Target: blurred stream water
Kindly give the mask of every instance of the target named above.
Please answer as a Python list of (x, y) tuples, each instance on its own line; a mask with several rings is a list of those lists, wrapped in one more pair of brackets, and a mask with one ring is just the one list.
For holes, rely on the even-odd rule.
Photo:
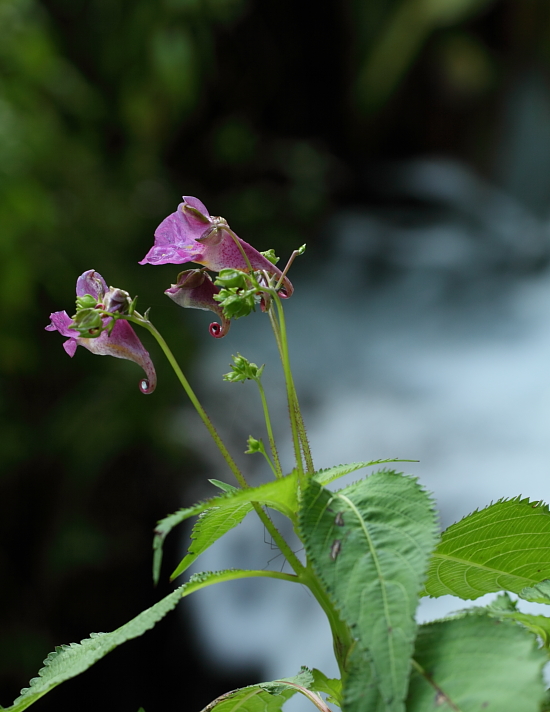
[[(550, 242), (548, 223), (455, 163), (426, 160), (387, 170), (387, 181), (402, 197), (397, 207), (352, 210), (338, 214), (326, 228), (329, 255), (322, 261), (308, 253), (292, 273), (296, 293), (286, 304), (292, 364), (317, 468), (353, 461), (397, 457), (419, 460), (397, 468), (416, 475), (437, 501), (443, 527), (501, 497), (523, 496), (550, 501), (550, 272), (546, 266)], [(187, 600), (206, 654), (215, 664), (229, 669), (260, 668), (264, 680), (296, 674), (302, 664), (336, 674), (328, 627), (320, 609), (307, 591), (279, 581), (251, 580), (213, 587)], [(200, 383), (207, 408), (234, 451), (243, 452), (248, 435), (265, 438), (257, 394), (251, 384), (228, 384), (221, 381), (233, 354), (239, 352), (254, 362), (267, 364), (264, 377), (286, 468), (292, 468), (291, 445), (287, 430), (283, 382), (268, 321), (262, 314), (235, 323), (224, 340), (207, 342), (194, 382)], [(200, 569), (281, 567), (281, 559), (265, 540), (261, 525), (252, 516), (200, 558)], [(446, 597), (423, 600), (417, 617), (424, 622), (465, 606), (463, 601)], [(212, 453), (212, 476), (219, 477), (220, 461), (190, 413), (185, 413), (186, 429), (198, 448)], [(257, 484), (270, 478), (259, 459), (243, 455), (239, 461)], [(197, 311), (197, 323), (205, 333), (209, 317)], [(309, 709), (305, 700), (288, 709)], [(356, 478), (353, 474), (336, 487)]]

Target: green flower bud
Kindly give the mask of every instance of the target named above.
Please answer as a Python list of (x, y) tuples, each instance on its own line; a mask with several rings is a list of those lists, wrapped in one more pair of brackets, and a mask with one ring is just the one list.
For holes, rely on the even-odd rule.
[(100, 312), (93, 308), (81, 308), (73, 317), (71, 327), (76, 330), (85, 338), (93, 338), (100, 335), (104, 327)]
[(220, 271), (214, 283), (214, 284), (223, 288), (235, 288), (246, 289), (247, 285), (246, 280), (246, 274), (240, 270), (226, 268)]
[(82, 296), (77, 296), (76, 300), (76, 304), (77, 312), (83, 309), (88, 309), (96, 307), (97, 303), (98, 303), (96, 298), (89, 294), (86, 294)]
[(246, 358), (239, 354), (232, 356), (234, 364), (233, 363), (231, 372), (224, 374), (223, 379), (230, 382), (243, 382), (246, 380), (259, 380), (264, 368), (264, 364), (260, 367), (253, 363), (249, 362)]
[(271, 249), (267, 250), (260, 253), (274, 265), (278, 263), (280, 259), (280, 258), (276, 256), (274, 249)]
[(224, 315), (227, 319), (238, 318), (249, 315), (255, 308), (256, 301), (255, 298), (255, 290), (251, 290), (241, 291), (236, 288), (231, 288), (227, 289), (221, 289), (219, 293), (213, 297), (222, 307)]
[(250, 435), (247, 442), (248, 448), (245, 452), (245, 454), (265, 453), (265, 448), (262, 441), (258, 440), (251, 436)]

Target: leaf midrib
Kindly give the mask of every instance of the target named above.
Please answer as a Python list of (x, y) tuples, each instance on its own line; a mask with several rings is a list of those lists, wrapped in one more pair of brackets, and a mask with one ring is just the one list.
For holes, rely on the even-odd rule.
[[(390, 616), (386, 590), (384, 582), (384, 577), (379, 564), (378, 556), (365, 522), (361, 514), (351, 500), (347, 496), (339, 494), (338, 498), (345, 501), (355, 514), (365, 535), (370, 550), (373, 558), (381, 588), (385, 618), (387, 623), (388, 628), (392, 627), (392, 620)], [(393, 638), (388, 636), (388, 640), (390, 651), (392, 686), (395, 691), (397, 688), (397, 680), (395, 666), (395, 654), (393, 642)]]
[[(444, 560), (453, 562), (467, 567), (476, 568), (502, 576), (508, 576), (518, 580), (531, 582), (540, 583), (538, 580), (506, 572), (500, 569), (495, 569), (491, 567), (468, 560), (464, 560), (453, 556), (435, 553), (432, 556), (432, 560), (442, 559)], [(444, 585), (449, 588), (445, 583)]]

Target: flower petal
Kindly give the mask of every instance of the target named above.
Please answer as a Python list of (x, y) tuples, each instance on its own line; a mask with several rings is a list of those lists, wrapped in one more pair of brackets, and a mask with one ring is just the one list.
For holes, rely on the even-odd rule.
[(105, 330), (96, 338), (78, 338), (77, 343), (97, 355), (109, 355), (114, 357), (133, 361), (142, 367), (147, 377), (147, 384), (140, 387), (143, 392), (151, 393), (155, 390), (157, 379), (155, 369), (149, 354), (127, 321), (120, 319), (115, 324), (110, 334)]
[(211, 311), (217, 314), (222, 323), (215, 328), (210, 324), (210, 332), (218, 338), (225, 336), (229, 330), (230, 322), (224, 315), (220, 304), (212, 298), (220, 291), (218, 287), (214, 285), (209, 275), (202, 270), (188, 270), (179, 274), (177, 283), (165, 291), (165, 294), (177, 304), (183, 307)]
[(74, 338), (78, 337), (78, 332), (70, 328), (72, 320), (68, 315), (66, 311), (58, 311), (50, 314), (51, 323), (45, 327), (45, 330), (50, 331), (57, 331), (64, 336)]
[(72, 358), (74, 355), (78, 346), (78, 342), (76, 338), (70, 338), (63, 343), (63, 347), (66, 353)]
[(180, 264), (192, 261), (204, 251), (201, 244), (196, 242), (196, 238), (201, 236), (208, 228), (210, 221), (199, 220), (195, 216), (183, 211), (184, 204), (180, 204), (177, 211), (165, 218), (155, 231), (155, 244), (139, 264), (164, 264), (169, 263)]
[[(228, 231), (222, 228), (214, 234), (201, 238), (201, 243), (204, 247), (204, 253), (201, 258), (195, 260), (209, 269), (218, 272), (226, 267), (249, 272), (248, 266), (241, 251), (237, 245), (234, 239)], [(281, 277), (283, 273), (256, 249), (235, 235), (236, 238), (247, 257), (253, 270), (262, 270), (273, 276)], [(286, 297), (290, 297), (293, 292), (293, 285), (286, 276), (282, 283)]]
[(108, 288), (106, 283), (102, 276), (97, 272), (93, 270), (88, 270), (81, 275), (77, 280), (76, 287), (76, 296), (81, 297), (87, 294), (92, 296), (99, 301), (101, 301)]
[[(230, 268), (248, 271), (248, 265), (236, 242), (237, 240), (246, 255), (253, 270), (262, 270), (275, 277), (282, 277), (282, 272), (258, 251), (250, 245), (234, 235), (223, 218), (210, 216), (204, 204), (193, 196), (183, 196), (183, 202), (178, 206), (178, 210), (170, 215), (160, 224), (155, 232), (155, 244), (139, 264), (181, 264), (189, 262), (198, 262), (216, 273), (225, 268)], [(293, 292), (293, 286), (286, 276), (281, 285), (281, 296), (289, 297)]]
[(45, 330), (52, 331), (57, 331), (69, 339), (63, 343), (63, 347), (68, 355), (72, 358), (73, 357), (77, 347), (78, 332), (70, 327), (72, 320), (65, 311), (61, 311), (50, 314), (51, 323), (45, 327)]
[[(74, 356), (77, 346), (82, 346), (93, 353), (101, 355), (107, 355), (132, 361), (141, 366), (147, 375), (140, 385), (142, 392), (147, 393), (153, 392), (156, 386), (157, 379), (154, 366), (148, 353), (128, 322), (123, 319), (118, 319), (115, 323), (110, 334), (105, 329), (97, 338), (85, 338), (80, 336), (78, 331), (72, 328), (73, 321), (64, 310), (50, 314), (50, 324), (44, 328), (49, 331), (57, 331), (69, 339), (62, 345), (69, 356)], [(77, 281), (77, 297), (89, 294), (100, 301), (109, 290), (102, 276), (93, 270), (89, 270), (81, 275)], [(113, 320), (109, 317), (102, 320), (104, 328)]]
[(207, 218), (209, 218), (209, 213), (207, 209), (203, 203), (197, 198), (192, 196), (182, 196), (183, 198), (184, 204), (196, 209), (201, 213)]

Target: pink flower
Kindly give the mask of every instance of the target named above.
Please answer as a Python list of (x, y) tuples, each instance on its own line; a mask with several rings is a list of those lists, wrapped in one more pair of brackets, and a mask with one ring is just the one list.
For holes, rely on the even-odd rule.
[[(247, 256), (253, 271), (265, 271), (271, 276), (282, 277), (281, 271), (253, 247), (236, 236), (232, 232), (224, 218), (211, 216), (200, 200), (190, 196), (183, 196), (183, 202), (178, 206), (178, 210), (170, 215), (160, 224), (155, 232), (155, 243), (140, 264), (152, 264), (156, 265), (169, 263), (178, 264), (194, 262), (204, 265), (207, 269), (217, 272), (226, 267), (246, 271), (250, 270), (237, 243)], [(281, 288), (282, 296), (291, 296), (293, 287), (289, 279), (284, 277)]]
[[(155, 390), (157, 378), (154, 366), (149, 355), (129, 323), (122, 319), (117, 319), (112, 329), (103, 331), (95, 338), (84, 338), (72, 327), (73, 321), (64, 310), (50, 314), (51, 323), (44, 328), (49, 331), (57, 331), (69, 339), (62, 344), (68, 355), (73, 357), (78, 346), (83, 346), (94, 354), (111, 356), (132, 361), (141, 366), (145, 372), (146, 376), (140, 383), (140, 388), (143, 393), (151, 393)], [(109, 289), (101, 275), (93, 270), (88, 270), (78, 278), (76, 288), (77, 297), (92, 296), (97, 302), (98, 307), (114, 313), (119, 310), (118, 298), (121, 290)], [(112, 320), (108, 317), (103, 317), (102, 322), (105, 327)]]
[(230, 321), (224, 316), (222, 308), (219, 303), (214, 300), (214, 295), (219, 293), (219, 287), (214, 285), (209, 275), (203, 270), (187, 270), (180, 273), (176, 283), (163, 292), (177, 304), (183, 307), (212, 311), (218, 315), (221, 321), (221, 326), (215, 322), (210, 325), (210, 334), (216, 338), (220, 338), (226, 335), (230, 326)]

